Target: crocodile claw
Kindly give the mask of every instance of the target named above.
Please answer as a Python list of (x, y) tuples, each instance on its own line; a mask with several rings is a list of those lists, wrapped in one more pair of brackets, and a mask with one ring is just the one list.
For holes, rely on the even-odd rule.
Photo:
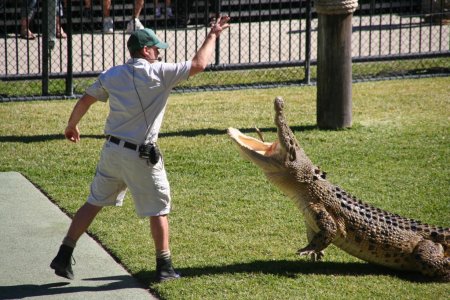
[(297, 252), (298, 255), (303, 256), (309, 256), (311, 260), (312, 261), (314, 262), (322, 260), (322, 259), (324, 256), (324, 251), (308, 250), (307, 251), (304, 247), (303, 249), (299, 249)]

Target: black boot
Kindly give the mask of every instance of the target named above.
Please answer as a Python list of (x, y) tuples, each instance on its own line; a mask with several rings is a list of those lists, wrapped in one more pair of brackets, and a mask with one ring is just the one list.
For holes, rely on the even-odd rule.
[(161, 282), (164, 281), (168, 280), (177, 279), (181, 277), (180, 274), (175, 271), (172, 265), (171, 258), (167, 259), (157, 258), (157, 262), (156, 271), (157, 280)]
[(56, 256), (53, 260), (50, 265), (51, 268), (55, 270), (55, 274), (59, 276), (64, 277), (68, 279), (73, 279), (74, 277), (71, 264), (73, 250), (75, 249), (63, 244), (59, 249), (59, 250)]

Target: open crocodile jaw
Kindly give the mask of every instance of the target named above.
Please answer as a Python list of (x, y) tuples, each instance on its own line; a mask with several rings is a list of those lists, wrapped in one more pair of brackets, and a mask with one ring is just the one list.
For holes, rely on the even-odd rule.
[(275, 123), (277, 127), (278, 139), (272, 143), (264, 142), (243, 134), (238, 129), (232, 128), (228, 128), (228, 133), (233, 142), (237, 145), (238, 150), (243, 157), (259, 166), (265, 173), (277, 171), (285, 171), (290, 168), (289, 162), (299, 160), (304, 157), (298, 157), (297, 153), (303, 154), (303, 151), (296, 140), (294, 134), (286, 123), (283, 111), (284, 107), (284, 103), (282, 97), (277, 97), (274, 103), (275, 113)]
[(228, 133), (233, 142), (236, 144), (240, 154), (246, 159), (254, 163), (264, 170), (264, 172), (273, 172), (281, 169), (284, 161), (285, 152), (280, 146), (278, 140), (272, 143), (264, 142), (258, 140), (254, 138), (243, 134), (238, 129), (232, 128), (228, 128)]

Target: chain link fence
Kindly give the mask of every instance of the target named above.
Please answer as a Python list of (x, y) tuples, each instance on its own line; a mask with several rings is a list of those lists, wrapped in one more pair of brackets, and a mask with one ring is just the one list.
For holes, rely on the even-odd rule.
[[(312, 1), (268, 0), (237, 0), (191, 1), (183, 0), (161, 1), (146, 1), (138, 17), (134, 0), (79, 0), (19, 1), (3, 0), (0, 5), (0, 101), (78, 97), (100, 72), (115, 65), (124, 63), (128, 58), (126, 43), (134, 15), (144, 26), (154, 29), (160, 38), (171, 46), (162, 54), (165, 61), (171, 62), (191, 59), (207, 34), (210, 21), (219, 13), (230, 15), (232, 19), (232, 27), (222, 34), (210, 65), (206, 71), (177, 87), (179, 91), (198, 90), (233, 89), (247, 87), (294, 85), (314, 83), (316, 76), (317, 35), (318, 21)], [(360, 0), (358, 8), (353, 16), (352, 51), (354, 80), (367, 80), (416, 76), (450, 76), (450, 0)]]

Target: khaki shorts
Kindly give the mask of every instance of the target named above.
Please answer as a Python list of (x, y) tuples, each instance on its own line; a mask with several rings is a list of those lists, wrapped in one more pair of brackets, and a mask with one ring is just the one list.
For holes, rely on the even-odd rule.
[(105, 142), (91, 187), (87, 202), (97, 206), (122, 206), (127, 189), (129, 189), (133, 198), (136, 212), (140, 217), (165, 215), (169, 213), (171, 204), (170, 189), (162, 158), (156, 165), (147, 164), (147, 160), (139, 158), (138, 151), (131, 150), (123, 147), (123, 140), (119, 145), (109, 142)]

